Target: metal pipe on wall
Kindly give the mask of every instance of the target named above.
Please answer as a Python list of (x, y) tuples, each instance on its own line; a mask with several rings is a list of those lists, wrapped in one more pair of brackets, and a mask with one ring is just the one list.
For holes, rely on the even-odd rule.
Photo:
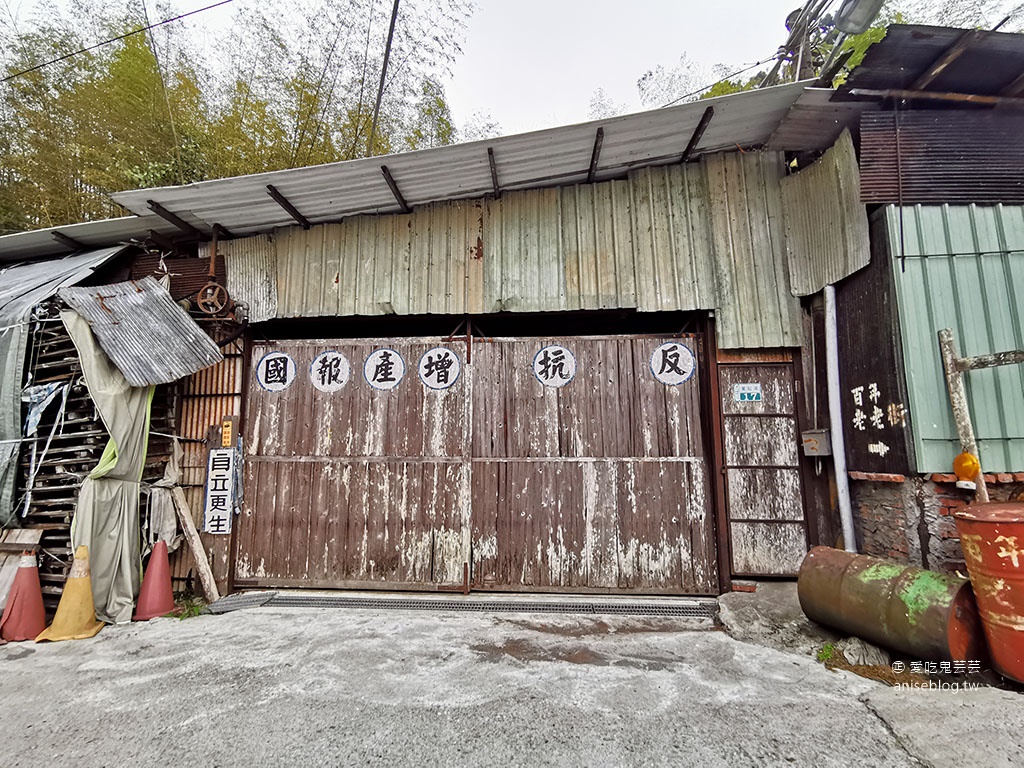
[(824, 286), (825, 313), (826, 368), (832, 451), (836, 476), (837, 494), (845, 551), (852, 553), (857, 552), (846, 462), (841, 401), (841, 388), (839, 374), (838, 336), (835, 291), (832, 285)]

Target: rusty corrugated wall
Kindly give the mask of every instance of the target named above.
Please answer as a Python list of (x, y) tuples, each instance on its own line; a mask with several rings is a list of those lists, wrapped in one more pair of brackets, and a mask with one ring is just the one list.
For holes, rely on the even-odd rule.
[(860, 201), (859, 169), (852, 140), (848, 131), (844, 131), (835, 145), (811, 166), (783, 179), (781, 185), (786, 237), (787, 262), (793, 293), (798, 296), (812, 295), (868, 265), (870, 258), (870, 244), (866, 209)]
[[(231, 288), (231, 299), (248, 304), (250, 322), (260, 322), (277, 317), (277, 249), (272, 237), (262, 235), (231, 241), (223, 241), (218, 244), (218, 261), (223, 261), (227, 283)], [(210, 244), (200, 246), (200, 256), (209, 260)]]
[[(221, 424), (224, 417), (241, 414), (242, 348), (238, 341), (224, 348), (224, 359), (219, 363), (196, 373), (186, 380), (182, 399), (177, 433), (182, 440), (183, 455), (180, 482), (197, 528), (202, 532), (208, 447), (205, 441), (210, 427)], [(227, 591), (229, 572), (229, 550), (230, 536), (201, 534), (206, 554), (221, 592)], [(179, 582), (175, 588), (182, 588), (185, 580), (194, 577), (193, 558), (185, 542), (171, 557), (172, 576)]]
[(337, 224), (280, 230), (274, 237), (275, 258), (264, 252), (265, 237), (234, 241), (225, 251), (231, 295), (246, 301), (276, 282), (276, 297), (261, 293), (264, 307), (275, 306), (278, 318), (366, 315), (466, 314), (620, 308), (654, 311), (709, 309), (719, 311), (719, 345), (726, 349), (799, 345), (799, 302), (791, 293), (786, 265), (780, 182), (784, 158), (779, 152), (711, 154), (698, 163), (638, 170), (624, 180), (556, 188), (506, 192), (498, 199), (447, 202), (424, 206), (407, 215), (354, 217)]

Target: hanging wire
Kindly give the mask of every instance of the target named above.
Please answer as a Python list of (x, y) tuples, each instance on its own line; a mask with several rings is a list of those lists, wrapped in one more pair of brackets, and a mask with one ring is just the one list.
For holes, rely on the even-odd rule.
[(185, 18), (229, 3), (234, 0), (221, 0), (220, 2), (139, 28), (88, 47), (77, 50), (12, 74), (0, 79), (0, 82), (6, 82), (83, 53), (88, 52), (135, 35)]

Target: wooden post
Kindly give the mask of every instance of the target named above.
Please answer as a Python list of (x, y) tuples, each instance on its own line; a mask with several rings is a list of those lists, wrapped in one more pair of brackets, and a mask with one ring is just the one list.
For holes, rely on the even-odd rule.
[(197, 530), (189, 507), (183, 491), (178, 485), (171, 489), (174, 506), (186, 540), (192, 553), (204, 596), (208, 603), (214, 602), (220, 598), (212, 570), (207, 559), (201, 539)]
[(979, 459), (979, 469), (976, 482), (977, 486), (976, 495), (979, 502), (986, 503), (990, 501), (984, 477), (983, 470), (980, 466), (980, 458), (971, 420), (963, 380), (963, 375), (958, 364), (958, 356), (955, 342), (951, 330), (943, 329), (938, 331), (939, 344), (952, 411), (959, 438), (962, 451), (973, 455)]

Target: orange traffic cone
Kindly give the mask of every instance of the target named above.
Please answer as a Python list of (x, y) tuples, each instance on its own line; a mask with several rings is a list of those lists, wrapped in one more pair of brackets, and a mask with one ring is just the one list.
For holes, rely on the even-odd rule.
[(143, 621), (172, 612), (175, 608), (171, 585), (167, 545), (164, 540), (156, 541), (145, 572), (133, 620)]
[(30, 551), (23, 554), (0, 621), (0, 635), (6, 641), (16, 641), (33, 640), (46, 626), (45, 615), (36, 558)]
[(73, 563), (67, 580), (52, 624), (36, 637), (36, 642), (92, 638), (103, 628), (104, 623), (96, 619), (92, 589), (87, 546), (81, 545), (76, 549)]

